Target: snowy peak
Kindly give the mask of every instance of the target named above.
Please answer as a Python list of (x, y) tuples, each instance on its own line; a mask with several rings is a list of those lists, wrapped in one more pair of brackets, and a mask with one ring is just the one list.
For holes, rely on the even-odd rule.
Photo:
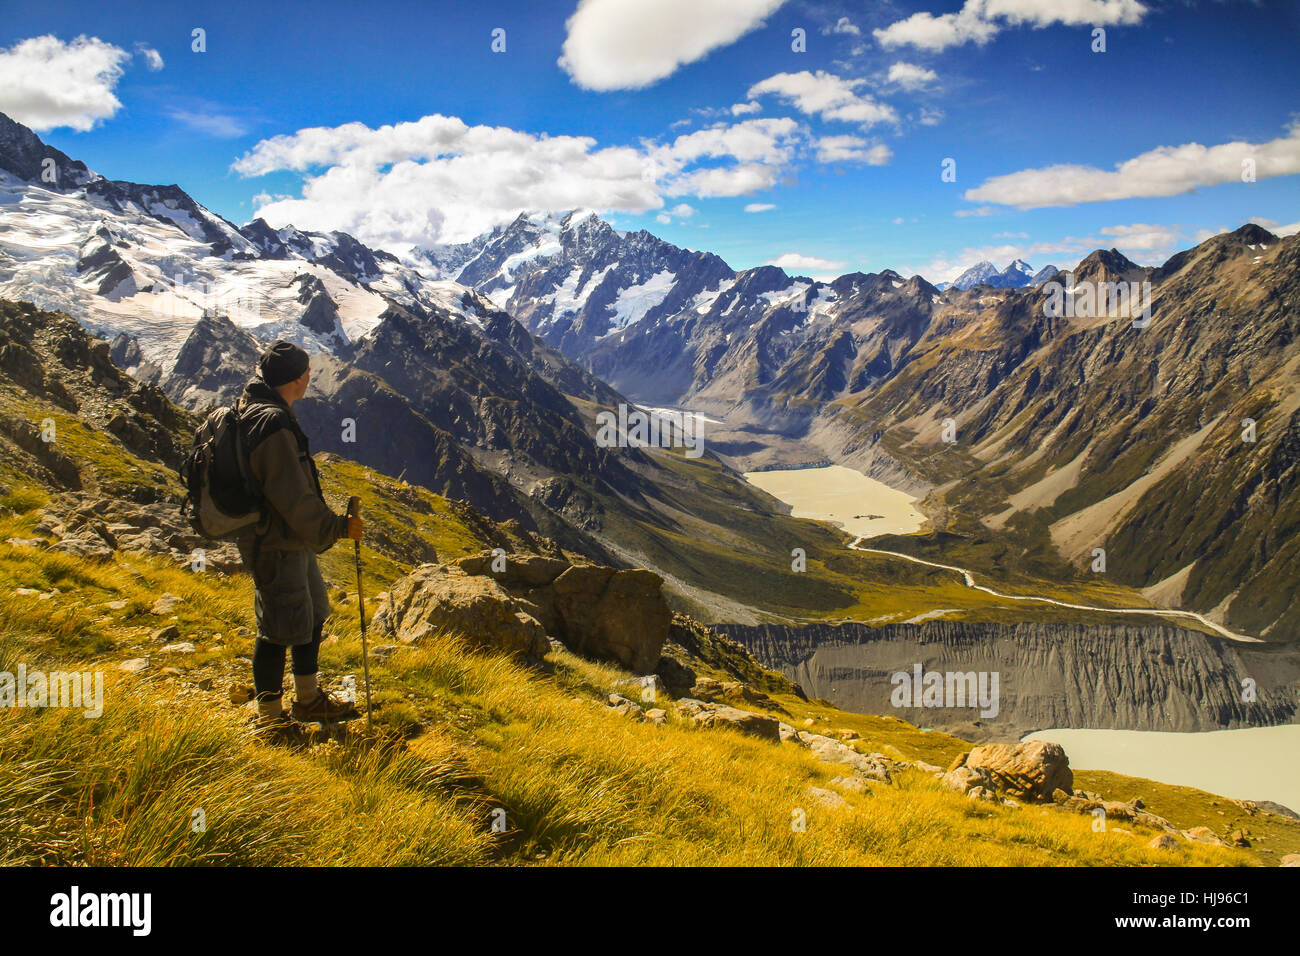
[(731, 269), (717, 256), (685, 250), (644, 231), (621, 233), (588, 208), (543, 213), (522, 211), (514, 220), (466, 243), (442, 245), (419, 250), (411, 258), (422, 268), (477, 290), (497, 307), (510, 313), (550, 344), (573, 356), (604, 338), (637, 324), (696, 309), (710, 293), (719, 293), (719, 283), (735, 278)]
[(275, 231), (260, 217), (240, 228), (241, 234), (260, 251), (262, 257), (280, 260), (301, 259), (322, 265), (349, 276), (362, 283), (378, 282), (385, 273), (380, 263), (398, 263), (397, 258), (386, 252), (370, 249), (349, 234), (341, 232), (320, 233), (301, 231), (290, 225)]
[(950, 284), (938, 288), (954, 288), (965, 291), (982, 284), (997, 288), (1022, 288), (1035, 282), (1036, 276), (1031, 266), (1022, 259), (1015, 259), (1000, 271), (992, 262), (984, 260), (969, 268)]
[(983, 260), (963, 272), (950, 286), (964, 291), (981, 284), (988, 284), (990, 280), (999, 275), (999, 270), (989, 261)]

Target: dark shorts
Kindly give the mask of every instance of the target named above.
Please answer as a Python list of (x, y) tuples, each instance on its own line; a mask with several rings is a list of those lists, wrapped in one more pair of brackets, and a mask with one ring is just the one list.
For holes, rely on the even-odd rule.
[(255, 588), (254, 605), (259, 637), (277, 645), (292, 646), (310, 643), (317, 627), (329, 617), (331, 608), (316, 554), (309, 551), (283, 551), (262, 549), (253, 564), (251, 550), (241, 544), (240, 549), (245, 568), (252, 574)]

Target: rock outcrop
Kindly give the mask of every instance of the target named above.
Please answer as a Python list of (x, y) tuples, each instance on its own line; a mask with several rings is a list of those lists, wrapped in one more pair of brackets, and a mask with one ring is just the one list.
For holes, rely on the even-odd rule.
[[(201, 556), (204, 570), (231, 572), (241, 569), (242, 563), (236, 546), (232, 543), (216, 543), (198, 535), (181, 516), (178, 505), (171, 502), (139, 503), (81, 492), (66, 492), (53, 496), (41, 511), (35, 533), (56, 538), (48, 547), (53, 550), (92, 560), (109, 560), (116, 549), (167, 556), (179, 562), (192, 563)], [(45, 539), (32, 539), (29, 544), (46, 545)]]
[(668, 634), (672, 615), (661, 592), (662, 578), (651, 572), (580, 564), (542, 555), (513, 554), (495, 558), (489, 551), (446, 565), (423, 565), (396, 584), (376, 613), (374, 626), (406, 643), (418, 641), (442, 629), (459, 632), (478, 645), (540, 659), (548, 649), (548, 637), (557, 639), (577, 654), (614, 663), (636, 673), (647, 674), (655, 669)]
[(978, 772), (984, 769), (992, 780), (995, 788), (1015, 798), (1040, 802), (1049, 802), (1057, 788), (1071, 793), (1073, 786), (1073, 776), (1066, 753), (1059, 744), (1036, 740), (1023, 742), (1014, 746), (992, 744), (976, 747), (966, 757), (962, 767)]
[(468, 575), (455, 566), (423, 565), (393, 585), (374, 616), (372, 625), (379, 634), (390, 634), (403, 644), (418, 643), (443, 632), (454, 633), (481, 649), (502, 651), (525, 658), (541, 659), (549, 648), (546, 631), (536, 618), (524, 611), (500, 585), (490, 579)]

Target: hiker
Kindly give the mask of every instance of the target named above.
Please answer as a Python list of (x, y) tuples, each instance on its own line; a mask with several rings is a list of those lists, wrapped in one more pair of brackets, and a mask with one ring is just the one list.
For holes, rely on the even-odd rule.
[[(259, 729), (275, 731), (291, 730), (295, 722), (336, 722), (359, 717), (353, 705), (331, 698), (318, 684), (318, 656), (325, 620), (332, 611), (316, 556), (344, 537), (360, 541), (364, 522), (357, 516), (335, 514), (324, 500), (308, 441), (291, 406), (307, 392), (311, 363), (305, 350), (285, 341), (275, 341), (260, 358), (258, 376), (247, 384), (237, 406), (248, 444), (250, 470), (267, 505), (267, 516), (251, 531), (236, 539), (244, 565), (253, 575), (258, 633), (252, 660)], [(282, 699), (286, 648), (291, 653), (295, 700), (288, 716), (283, 710)]]

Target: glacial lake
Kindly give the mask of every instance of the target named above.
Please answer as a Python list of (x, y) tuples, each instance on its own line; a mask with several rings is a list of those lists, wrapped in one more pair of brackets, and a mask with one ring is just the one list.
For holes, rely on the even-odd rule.
[(1060, 744), (1068, 755), (1072, 769), (1103, 770), (1199, 789), (1237, 799), (1275, 801), (1300, 814), (1300, 724), (1195, 733), (1186, 733), (1085, 729), (1053, 729), (1029, 734), (1025, 740), (1045, 740)]
[(907, 494), (845, 466), (832, 465), (814, 468), (751, 472), (743, 474), (747, 481), (793, 507), (792, 516), (835, 522), (851, 534), (869, 536), (892, 533), (906, 534), (918, 531), (926, 519), (916, 508), (916, 500)]

